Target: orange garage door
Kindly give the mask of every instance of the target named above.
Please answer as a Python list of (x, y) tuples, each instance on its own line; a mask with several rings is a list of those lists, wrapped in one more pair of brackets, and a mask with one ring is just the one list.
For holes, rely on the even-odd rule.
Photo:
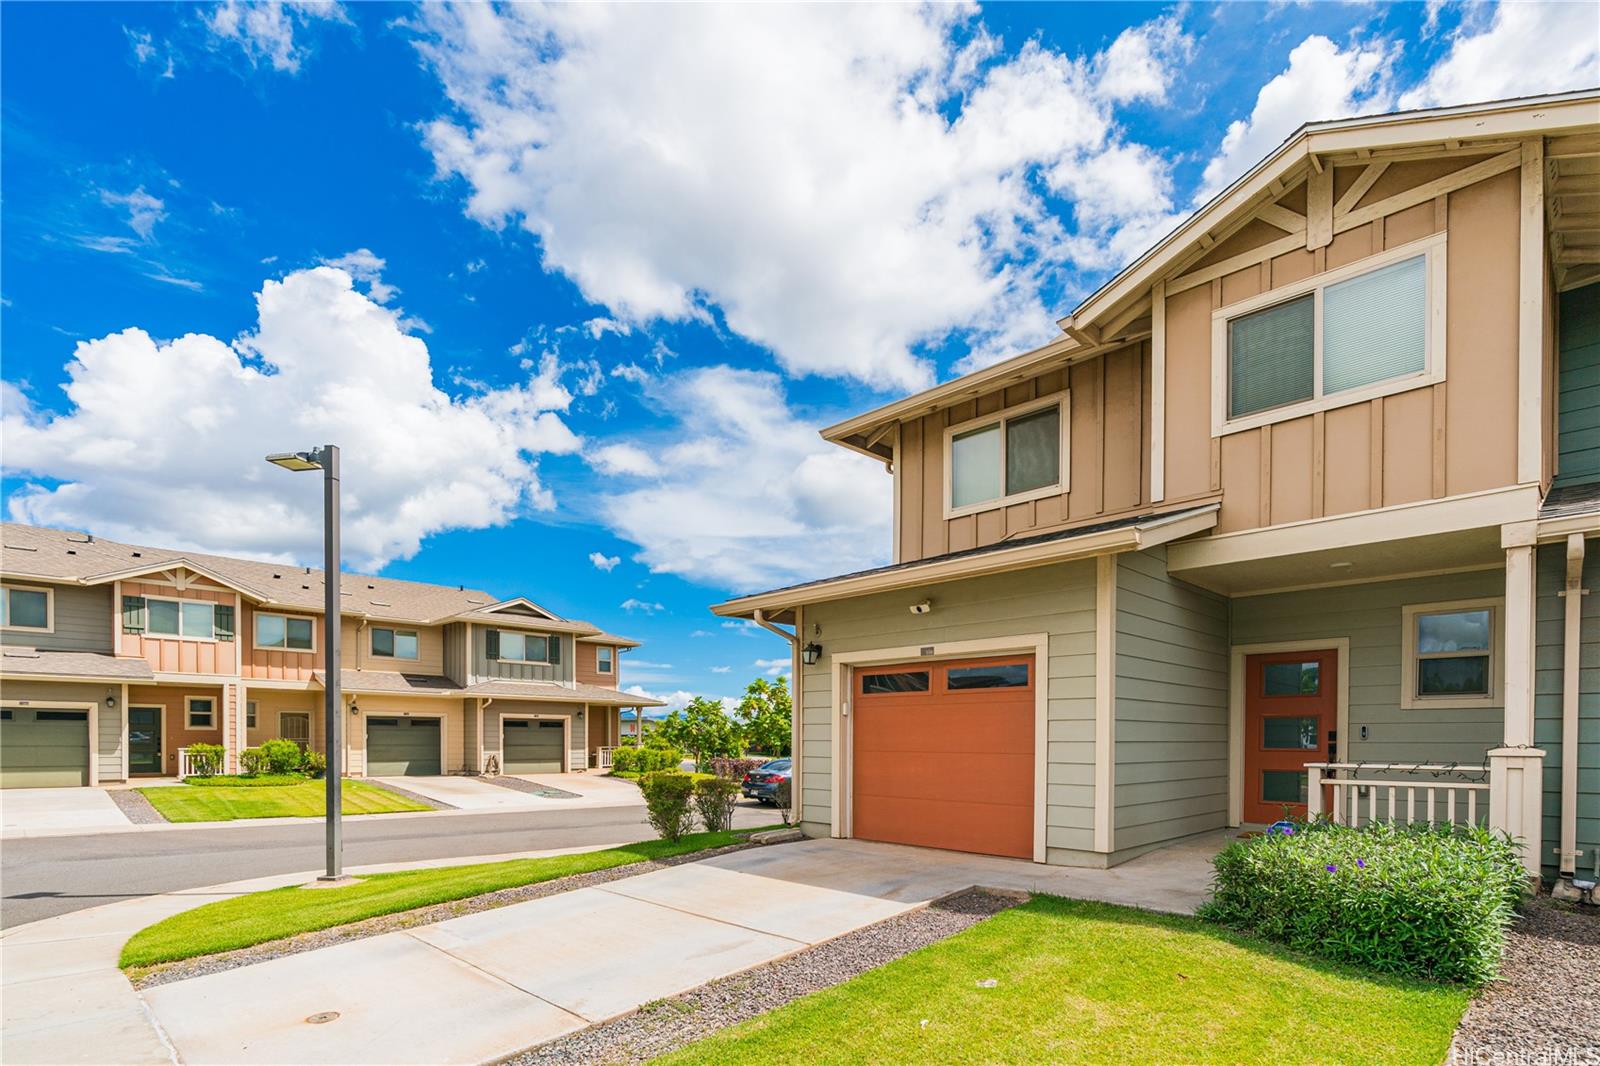
[(852, 768), (852, 835), (857, 838), (970, 852), (1029, 858), (1033, 856), (1034, 746), (1034, 673), (1032, 656), (857, 668), (854, 677)]

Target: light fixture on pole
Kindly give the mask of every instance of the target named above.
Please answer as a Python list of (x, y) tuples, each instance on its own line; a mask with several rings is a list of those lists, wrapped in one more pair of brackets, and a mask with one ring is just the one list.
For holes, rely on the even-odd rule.
[(318, 880), (333, 881), (342, 878), (342, 737), (340, 643), (341, 635), (340, 546), (340, 491), (339, 448), (330, 444), (306, 452), (278, 453), (266, 456), (268, 462), (292, 471), (322, 470), (324, 477), (324, 575), (325, 737), (326, 759), (325, 783), (326, 871)]

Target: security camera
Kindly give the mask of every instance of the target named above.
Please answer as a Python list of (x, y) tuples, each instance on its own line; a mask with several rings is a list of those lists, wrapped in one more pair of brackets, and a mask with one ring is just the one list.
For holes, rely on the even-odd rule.
[(914, 615), (924, 615), (931, 612), (931, 602), (926, 600), (910, 606), (909, 611)]

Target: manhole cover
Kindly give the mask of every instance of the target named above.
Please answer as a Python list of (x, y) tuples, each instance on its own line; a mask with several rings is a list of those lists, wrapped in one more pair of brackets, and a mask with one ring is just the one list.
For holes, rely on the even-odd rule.
[(340, 1018), (340, 1012), (334, 1011), (325, 1011), (312, 1014), (305, 1019), (307, 1023), (314, 1024), (324, 1024)]

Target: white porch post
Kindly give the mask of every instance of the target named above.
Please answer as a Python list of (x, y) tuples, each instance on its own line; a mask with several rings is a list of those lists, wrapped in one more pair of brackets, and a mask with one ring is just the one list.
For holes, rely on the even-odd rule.
[(1524, 866), (1530, 876), (1538, 878), (1542, 853), (1542, 763), (1545, 752), (1534, 747), (1535, 546), (1531, 543), (1506, 546), (1506, 592), (1504, 616), (1504, 721), (1503, 746), (1489, 751), (1490, 775), (1489, 828), (1509, 833), (1521, 842)]

